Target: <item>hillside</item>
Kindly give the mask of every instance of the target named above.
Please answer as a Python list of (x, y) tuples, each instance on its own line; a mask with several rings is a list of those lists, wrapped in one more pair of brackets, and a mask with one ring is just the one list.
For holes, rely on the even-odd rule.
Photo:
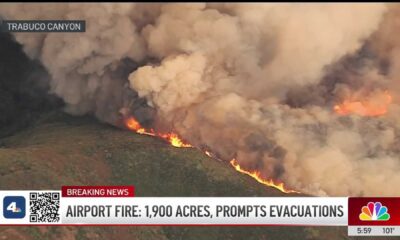
[[(59, 189), (63, 185), (135, 185), (137, 196), (281, 196), (285, 195), (277, 190), (260, 185), (250, 178), (237, 172), (226, 163), (209, 158), (196, 149), (184, 148), (175, 148), (156, 138), (140, 135), (100, 123), (89, 117), (73, 117), (57, 112), (43, 116), (29, 128), (1, 140), (0, 157), (0, 189)], [(304, 239), (346, 239), (346, 228), (255, 227), (115, 227), (4, 227), (0, 229), (0, 239), (147, 239)]]

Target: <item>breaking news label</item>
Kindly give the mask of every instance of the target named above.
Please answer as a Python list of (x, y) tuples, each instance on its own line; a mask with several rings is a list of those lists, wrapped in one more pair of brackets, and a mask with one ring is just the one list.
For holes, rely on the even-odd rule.
[(330, 197), (135, 197), (134, 186), (64, 186), (61, 191), (45, 190), (0, 191), (0, 197), (3, 202), (0, 206), (0, 225), (248, 225), (313, 226), (348, 226), (348, 234), (354, 236), (400, 236), (400, 198), (364, 198)]

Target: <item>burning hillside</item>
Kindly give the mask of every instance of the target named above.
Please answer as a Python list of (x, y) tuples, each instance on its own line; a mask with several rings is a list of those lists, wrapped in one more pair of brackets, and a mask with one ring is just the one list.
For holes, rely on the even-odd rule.
[[(286, 195), (274, 189), (262, 187), (227, 167), (222, 163), (203, 156), (199, 151), (190, 148), (180, 149), (168, 146), (158, 139), (135, 134), (102, 124), (90, 117), (75, 117), (57, 111), (44, 114), (28, 129), (19, 131), (11, 137), (1, 139), (3, 145), (0, 149), (0, 189), (29, 189), (37, 187), (45, 189), (56, 189), (63, 185), (128, 185), (134, 183), (138, 196), (143, 197), (191, 196), (229, 197), (233, 196), (244, 197), (258, 196), (262, 197), (271, 196), (281, 197)], [(137, 240), (162, 239), (196, 239), (200, 234), (208, 239), (228, 239), (238, 235), (251, 235), (250, 239), (275, 238), (282, 236), (282, 227), (243, 227), (231, 226), (196, 227), (182, 226), (178, 227), (162, 226), (141, 227), (113, 226), (72, 226), (66, 227), (44, 226), (1, 226), (0, 235), (4, 239), (20, 240), (33, 238), (46, 239), (78, 240), (84, 238), (93, 240), (112, 239), (133, 239)], [(310, 234), (307, 229), (298, 227), (285, 231), (285, 236), (293, 236), (297, 239), (306, 239)], [(325, 228), (318, 230), (325, 236), (338, 236), (346, 234), (347, 229), (343, 227), (330, 230)]]
[(194, 147), (211, 156), (233, 166), (237, 171), (255, 178), (260, 183), (278, 188), (285, 192), (296, 191), (319, 195), (398, 195), (399, 191), (392, 187), (400, 183), (399, 118), (400, 109), (398, 104), (399, 38), (393, 30), (399, 28), (400, 7), (396, 4), (206, 4), (202, 3), (190, 4), (70, 4), (46, 4), (46, 8), (38, 4), (2, 4), (0, 14), (4, 19), (86, 19), (87, 25), (86, 33), (14, 33), (15, 40), (22, 45), (26, 54), (43, 65), (49, 75), (48, 84), (51, 92), (64, 101), (66, 112), (77, 115), (92, 114), (102, 121), (140, 133), (161, 138), (177, 147)]
[(173, 146), (176, 147), (192, 147), (190, 144), (184, 143), (176, 133), (156, 133), (153, 129), (147, 130), (140, 125), (135, 118), (131, 117), (130, 117), (126, 119), (125, 120), (125, 124), (127, 128), (139, 134), (141, 134), (153, 136), (161, 138), (165, 140)]
[[(175, 133), (156, 133), (153, 129), (147, 130), (141, 126), (136, 119), (132, 117), (125, 118), (125, 126), (129, 129), (137, 133), (151, 136), (158, 137), (165, 140), (170, 144), (175, 147), (179, 148), (195, 147), (185, 142)], [(230, 161), (230, 163), (234, 168), (238, 172), (245, 174), (253, 178), (258, 182), (264, 185), (275, 188), (279, 190), (284, 193), (299, 193), (293, 190), (288, 190), (284, 185), (284, 183), (275, 183), (274, 180), (267, 180), (262, 177), (260, 172), (256, 171), (251, 171), (245, 170), (237, 163), (235, 159)], [(204, 151), (206, 155), (212, 158), (215, 158), (213, 154), (206, 150), (199, 149), (200, 151)]]

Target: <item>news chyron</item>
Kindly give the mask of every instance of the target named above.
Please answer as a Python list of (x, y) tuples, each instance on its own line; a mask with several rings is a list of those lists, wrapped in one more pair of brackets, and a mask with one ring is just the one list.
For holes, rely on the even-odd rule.
[(135, 194), (136, 190), (135, 186), (62, 186), (61, 190), (50, 190), (0, 191), (0, 198), (4, 202), (0, 206), (2, 217), (0, 225), (88, 225), (92, 226), (119, 225), (144, 226), (157, 225), (184, 226), (188, 225), (199, 226), (219, 226), (223, 225), (240, 226), (272, 226), (276, 225), (285, 226), (348, 226), (348, 236), (400, 236), (400, 198), (328, 197), (303, 197), (299, 196), (287, 197), (142, 197)]

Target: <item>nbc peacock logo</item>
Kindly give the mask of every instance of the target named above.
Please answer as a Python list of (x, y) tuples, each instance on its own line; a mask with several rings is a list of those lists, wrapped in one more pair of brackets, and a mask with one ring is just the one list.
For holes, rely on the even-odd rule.
[(363, 221), (386, 221), (390, 219), (390, 214), (388, 213), (388, 209), (386, 206), (382, 206), (381, 202), (370, 202), (365, 206), (363, 206), (361, 210), (361, 214), (359, 215), (359, 219)]

